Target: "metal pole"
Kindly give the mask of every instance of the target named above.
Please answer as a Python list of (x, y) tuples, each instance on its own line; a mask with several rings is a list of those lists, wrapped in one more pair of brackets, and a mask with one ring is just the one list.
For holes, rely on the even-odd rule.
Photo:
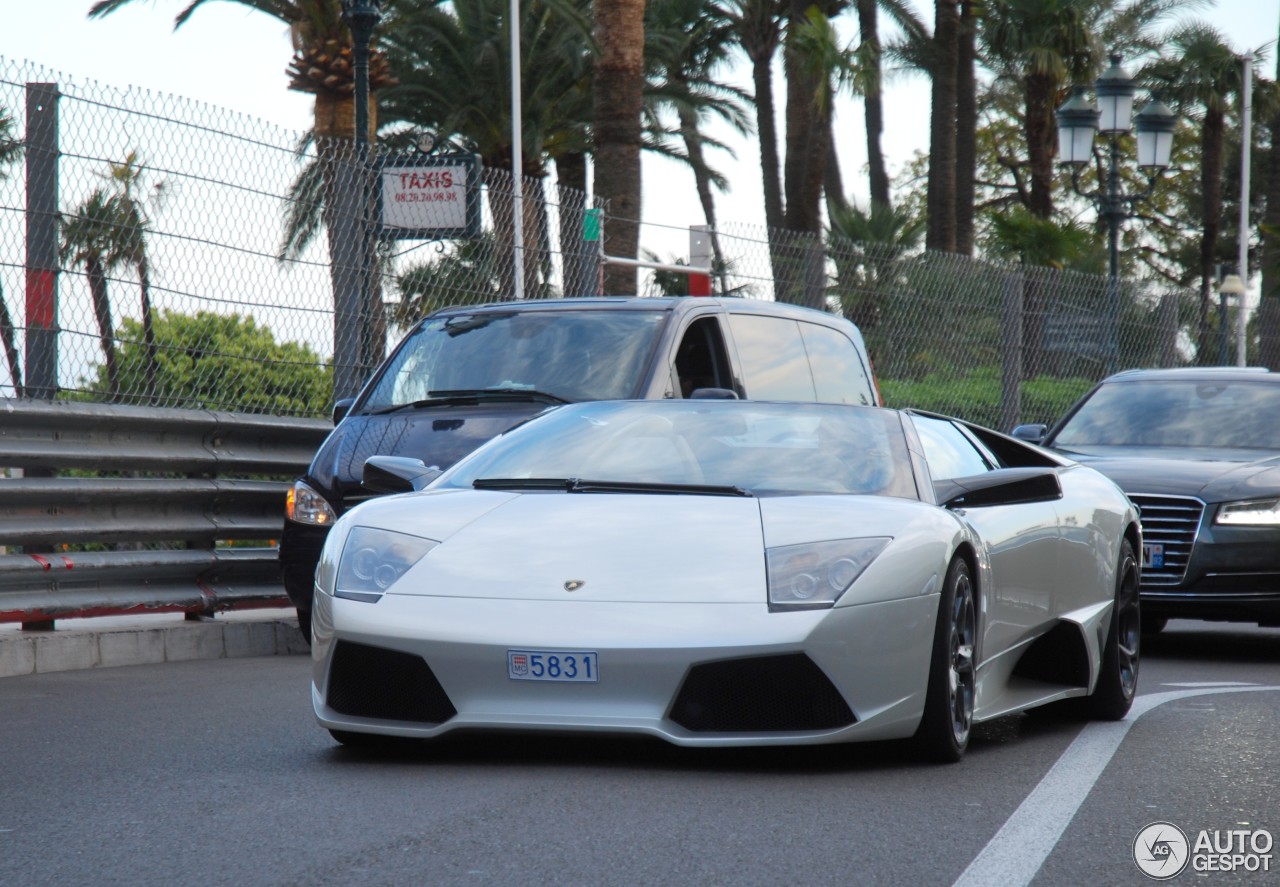
[(58, 121), (59, 87), (51, 83), (27, 83), (26, 88), (26, 227), (26, 323), (25, 392), (16, 392), (33, 398), (51, 400), (57, 393), (57, 357), (58, 313), (57, 285), (59, 264), (58, 167), (59, 150)]
[(365, 3), (354, 8), (348, 18), (353, 40), (353, 54), (355, 142), (357, 158), (358, 191), (360, 198), (359, 292), (357, 309), (358, 325), (358, 373), (362, 384), (365, 375), (372, 370), (373, 339), (373, 320), (370, 302), (372, 298), (372, 263), (370, 257), (369, 180), (369, 65), (372, 31), (380, 16), (377, 8)]
[(1119, 228), (1123, 212), (1120, 203), (1119, 143), (1117, 137), (1113, 135), (1110, 139), (1108, 182), (1105, 212), (1108, 229), (1109, 263), (1109, 306), (1111, 326), (1111, 340), (1108, 364), (1108, 375), (1118, 370), (1119, 354)]
[(1243, 84), (1241, 136), (1242, 142), (1241, 180), (1238, 247), (1238, 272), (1246, 291), (1239, 296), (1236, 338), (1236, 365), (1242, 367), (1247, 363), (1246, 351), (1248, 287), (1249, 282), (1248, 254), (1250, 174), (1252, 131), (1252, 56), (1246, 53), (1243, 60)]
[(522, 102), (520, 32), (520, 15), (519, 0), (510, 0), (509, 15), (511, 70), (512, 158), (513, 196), (513, 256), (515, 263), (515, 299), (524, 299), (523, 177), (522, 158)]

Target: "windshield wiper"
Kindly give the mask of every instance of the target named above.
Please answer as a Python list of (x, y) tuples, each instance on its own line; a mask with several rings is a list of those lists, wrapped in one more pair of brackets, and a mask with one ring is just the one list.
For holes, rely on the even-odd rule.
[(492, 388), (488, 389), (466, 389), (431, 391), (428, 397), (411, 402), (389, 406), (369, 411), (368, 415), (381, 415), (413, 409), (422, 409), (443, 406), (474, 405), (483, 400), (510, 400), (536, 402), (557, 405), (569, 403), (569, 401), (556, 395), (531, 389), (509, 388)]
[(478, 489), (534, 490), (563, 490), (570, 493), (631, 493), (681, 495), (706, 495), (750, 497), (754, 495), (750, 491), (736, 486), (726, 485), (638, 482), (581, 479), (577, 478), (481, 478), (474, 481), (472, 487)]
[(444, 398), (465, 397), (507, 399), (521, 399), (558, 404), (565, 404), (571, 401), (555, 394), (532, 388), (513, 387), (493, 387), (478, 389), (464, 389), (432, 390), (428, 392), (430, 398)]

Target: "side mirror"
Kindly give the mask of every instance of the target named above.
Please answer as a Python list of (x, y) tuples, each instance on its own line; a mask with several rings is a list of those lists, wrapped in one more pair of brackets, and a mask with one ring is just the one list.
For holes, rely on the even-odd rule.
[(401, 493), (417, 491), (424, 488), (443, 473), (439, 468), (429, 467), (420, 460), (406, 457), (386, 456), (372, 456), (365, 462), (362, 477), (362, 485), (376, 492), (383, 493)]
[(335, 426), (345, 418), (354, 402), (356, 398), (343, 398), (334, 403), (332, 411), (332, 421)]
[(711, 387), (695, 388), (690, 395), (691, 399), (717, 399), (738, 400), (736, 392), (730, 389)]
[(1044, 441), (1048, 431), (1048, 426), (1044, 424), (1038, 423), (1036, 424), (1025, 424), (1016, 426), (1012, 431), (1010, 436), (1023, 441), (1039, 445)]

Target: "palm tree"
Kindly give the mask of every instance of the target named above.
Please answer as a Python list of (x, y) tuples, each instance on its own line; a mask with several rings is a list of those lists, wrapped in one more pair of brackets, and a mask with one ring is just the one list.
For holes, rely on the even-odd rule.
[[(403, 7), (396, 15), (385, 42), (386, 54), (399, 83), (384, 91), (383, 123), (389, 127), (405, 123), (414, 131), (429, 131), (464, 150), (478, 154), (485, 169), (512, 170), (512, 150), (510, 54), (505, 29), (509, 6), (504, 0), (460, 0), (447, 7)], [(548, 156), (565, 161), (566, 168), (585, 155), (590, 98), (589, 77), (590, 46), (585, 1), (549, 2), (534, 0), (521, 5), (521, 52), (522, 128), (521, 163), (526, 177), (541, 179), (546, 176)], [(523, 201), (525, 229), (535, 247), (525, 251), (526, 293), (546, 292), (549, 250), (537, 248), (546, 242), (547, 214), (540, 183)], [(513, 189), (493, 178), (488, 193), (499, 243), (506, 252), (507, 293), (514, 290), (515, 264), (512, 249), (514, 222)], [(562, 213), (562, 226), (574, 213)]]
[(1204, 23), (1193, 23), (1177, 29), (1169, 39), (1171, 54), (1148, 67), (1144, 74), (1185, 112), (1198, 118), (1200, 137), (1201, 232), (1199, 250), (1200, 302), (1197, 357), (1200, 364), (1213, 361), (1208, 345), (1210, 305), (1217, 275), (1218, 243), (1221, 229), (1223, 168), (1225, 160), (1226, 118), (1234, 97), (1242, 94), (1243, 68), (1240, 58), (1216, 29)]
[(63, 217), (60, 256), (63, 263), (72, 266), (83, 265), (88, 282), (103, 353), (109, 401), (116, 402), (120, 397), (120, 377), (116, 359), (114, 331), (108, 294), (108, 274), (123, 261), (122, 232), (125, 226), (118, 195), (110, 195), (105, 188), (97, 188), (71, 215)]
[[(360, 178), (347, 172), (354, 156), (350, 148), (355, 131), (353, 51), (350, 32), (343, 20), (340, 0), (230, 0), (268, 15), (289, 26), (294, 51), (288, 69), (289, 89), (314, 94), (314, 138), (324, 189), (323, 210), (329, 244), (331, 283), (335, 294), (351, 287), (349, 262), (339, 262), (337, 257), (351, 255), (348, 220), (341, 214), (339, 194)], [(368, 65), (371, 112), (376, 91), (393, 82), (385, 57), (374, 47)], [(135, 0), (99, 0), (90, 7), (89, 18), (105, 17)], [(369, 297), (373, 303), (364, 308), (374, 327), (380, 327), (381, 297), (377, 287), (370, 287)], [(174, 29), (182, 27), (207, 0), (193, 0), (174, 17)], [(375, 334), (368, 337), (372, 352), (381, 338)], [(361, 356), (361, 362), (370, 364), (377, 356), (372, 353)], [(376, 124), (376, 113), (369, 114), (371, 132)], [(395, 9), (397, 0), (389, 0), (388, 11)]]
[(741, 90), (715, 80), (715, 73), (729, 61), (731, 49), (737, 43), (733, 23), (720, 7), (702, 0), (653, 0), (646, 9), (646, 38), (649, 42), (649, 104), (660, 106), (651, 116), (658, 119), (661, 106), (673, 106), (678, 120), (678, 133), (685, 151), (681, 157), (690, 166), (706, 224), (710, 227), (713, 265), (727, 267), (718, 235), (713, 189), (727, 190), (728, 180), (709, 165), (704, 152), (707, 147), (726, 147), (705, 133), (704, 117), (716, 117), (742, 136), (750, 130), (745, 105), (750, 98)]
[[(641, 210), (641, 164), (645, 30), (644, 16), (645, 0), (596, 0), (593, 6), (593, 32), (598, 50), (594, 63), (593, 128), (595, 154), (594, 181), (596, 195), (606, 203), (614, 223), (609, 233), (608, 251), (614, 255), (633, 258), (637, 256)], [(630, 294), (636, 291), (635, 269), (610, 265), (605, 272), (604, 289), (605, 294)]]
[[(0, 340), (3, 344), (8, 368), (15, 396), (22, 397), (23, 389), (20, 355), (16, 343), (16, 331), (2, 289), (0, 289)], [(22, 152), (22, 144), (15, 136), (15, 128), (14, 119), (5, 108), (0, 107), (0, 183), (7, 178), (7, 168), (18, 160)]]
[(118, 260), (133, 267), (138, 275), (140, 290), (141, 323), (144, 343), (144, 393), (150, 403), (155, 404), (157, 395), (158, 352), (153, 319), (149, 260), (146, 245), (146, 238), (149, 221), (137, 194), (137, 190), (143, 171), (137, 152), (132, 150), (121, 164), (110, 164), (109, 179), (115, 188), (114, 198), (118, 223), (115, 243)]

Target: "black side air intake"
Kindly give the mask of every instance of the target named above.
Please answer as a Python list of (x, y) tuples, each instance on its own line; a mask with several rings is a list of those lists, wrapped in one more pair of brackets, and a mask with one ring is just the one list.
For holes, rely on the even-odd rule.
[(329, 676), (327, 695), (328, 706), (338, 713), (351, 716), (431, 724), (439, 724), (454, 716), (456, 710), (424, 659), (408, 653), (346, 641), (339, 641), (333, 654)]
[(683, 727), (694, 732), (788, 732), (830, 730), (853, 724), (856, 719), (848, 705), (821, 669), (803, 653), (699, 663), (690, 669), (671, 708), (670, 719)]

